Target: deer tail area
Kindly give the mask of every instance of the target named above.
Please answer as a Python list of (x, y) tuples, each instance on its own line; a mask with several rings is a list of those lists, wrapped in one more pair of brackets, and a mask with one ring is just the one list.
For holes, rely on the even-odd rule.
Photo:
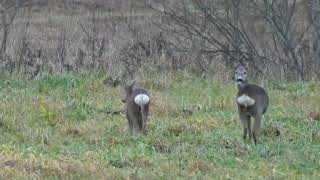
[(254, 105), (255, 101), (255, 100), (247, 95), (243, 94), (245, 95), (243, 95), (238, 98), (237, 97), (237, 102), (241, 105), (242, 105), (246, 107)]
[(150, 99), (148, 95), (144, 94), (139, 94), (135, 96), (134, 101), (137, 105), (142, 106), (143, 106), (149, 103)]

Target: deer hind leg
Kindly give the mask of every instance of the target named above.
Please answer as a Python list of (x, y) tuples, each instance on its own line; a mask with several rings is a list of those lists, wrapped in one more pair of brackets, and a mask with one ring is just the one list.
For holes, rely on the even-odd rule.
[(250, 117), (244, 114), (240, 113), (240, 117), (241, 123), (243, 127), (244, 131), (243, 132), (243, 139), (245, 140), (247, 137), (248, 131), (249, 129), (249, 137), (251, 138), (250, 134), (251, 130), (251, 127), (247, 125), (250, 125), (251, 124), (250, 119)]
[(133, 128), (133, 127), (134, 123), (133, 125), (134, 118), (131, 116), (130, 115), (127, 111), (126, 114), (126, 115), (128, 122), (130, 132), (132, 132)]
[(259, 134), (260, 127), (262, 115), (260, 114), (259, 114), (255, 116), (255, 122), (254, 120), (253, 130), (252, 134), (255, 145), (257, 145), (257, 141)]
[(139, 107), (140, 109), (138, 120), (139, 130), (140, 131), (144, 130), (143, 129), (144, 124), (143, 123), (143, 117), (144, 119), (143, 114), (143, 109), (144, 109), (143, 105)]
[(141, 106), (140, 109), (139, 115), (137, 117), (137, 122), (139, 131), (142, 131), (143, 129), (143, 115), (142, 110), (143, 112), (143, 106)]
[(142, 107), (141, 111), (142, 119), (142, 129), (145, 133), (147, 124), (148, 121), (149, 107), (147, 104), (146, 106)]
[[(138, 131), (140, 130), (139, 125), (139, 114), (132, 112), (130, 113), (129, 114), (129, 118), (128, 116), (129, 123), (131, 123), (131, 126), (134, 131)], [(130, 126), (130, 124), (128, 125)]]
[(247, 133), (249, 137), (250, 142), (252, 138), (251, 122), (251, 117), (250, 116), (246, 116), (247, 120), (247, 123), (248, 133)]

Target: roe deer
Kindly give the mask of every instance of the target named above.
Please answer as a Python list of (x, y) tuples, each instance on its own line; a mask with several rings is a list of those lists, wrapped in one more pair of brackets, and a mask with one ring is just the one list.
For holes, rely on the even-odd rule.
[[(247, 78), (247, 71), (243, 66), (239, 66), (235, 72), (235, 79), (238, 85), (237, 102), (240, 119), (243, 126), (244, 130), (243, 138), (246, 139), (248, 133), (250, 141), (253, 138), (255, 145), (257, 144), (257, 140), (259, 133), (262, 115), (266, 112), (269, 104), (269, 98), (267, 93), (262, 87), (253, 84), (249, 84)], [(254, 121), (253, 130), (251, 130), (251, 116), (255, 119)]]
[(145, 90), (141, 88), (136, 88), (134, 87), (136, 82), (135, 80), (131, 85), (125, 87), (124, 92), (125, 93), (121, 101), (126, 104), (126, 116), (128, 120), (128, 123), (130, 131), (134, 130), (137, 131), (141, 131), (145, 132), (146, 128), (146, 124), (148, 120), (149, 108), (150, 101), (150, 97), (146, 90)]

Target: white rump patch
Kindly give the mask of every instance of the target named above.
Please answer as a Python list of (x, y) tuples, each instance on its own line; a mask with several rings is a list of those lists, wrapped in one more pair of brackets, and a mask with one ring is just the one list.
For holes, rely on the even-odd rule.
[(245, 94), (237, 98), (237, 102), (241, 105), (245, 106), (246, 107), (254, 105), (255, 101), (254, 99)]
[(139, 95), (135, 96), (134, 101), (137, 105), (142, 106), (147, 104), (148, 102), (149, 104), (150, 99), (148, 95), (144, 94), (137, 94)]

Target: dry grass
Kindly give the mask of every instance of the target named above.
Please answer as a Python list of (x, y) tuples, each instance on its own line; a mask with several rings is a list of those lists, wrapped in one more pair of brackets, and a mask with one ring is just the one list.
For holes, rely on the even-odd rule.
[[(271, 98), (269, 110), (262, 120), (262, 127), (258, 147), (242, 139), (242, 133), (236, 107), (233, 101), (236, 91), (235, 84), (230, 82), (221, 82), (178, 74), (165, 83), (165, 89), (157, 85), (158, 78), (148, 79), (149, 82), (143, 81), (142, 86), (148, 86), (152, 101), (150, 118), (147, 134), (129, 133), (125, 114), (110, 115), (105, 112), (120, 109), (122, 105), (119, 100), (121, 87), (104, 86), (103, 82), (106, 76), (91, 75), (74, 76), (70, 75), (56, 76), (43, 76), (35, 80), (13, 79), (8, 78), (0, 80), (1, 85), (5, 84), (0, 91), (1, 104), (0, 125), (0, 176), (9, 179), (41, 179), (45, 178), (74, 179), (193, 179), (231, 178), (244, 179), (249, 176), (253, 178), (276, 178), (294, 177), (311, 179), (319, 175), (319, 128), (319, 122), (315, 116), (310, 117), (310, 112), (318, 112), (316, 107), (309, 108), (308, 102), (300, 98), (312, 99), (320, 94), (312, 89), (320, 85), (314, 82), (306, 82), (302, 85), (296, 82), (284, 82), (286, 90), (273, 89), (275, 82), (265, 84)], [(301, 105), (296, 104), (298, 98)]]

